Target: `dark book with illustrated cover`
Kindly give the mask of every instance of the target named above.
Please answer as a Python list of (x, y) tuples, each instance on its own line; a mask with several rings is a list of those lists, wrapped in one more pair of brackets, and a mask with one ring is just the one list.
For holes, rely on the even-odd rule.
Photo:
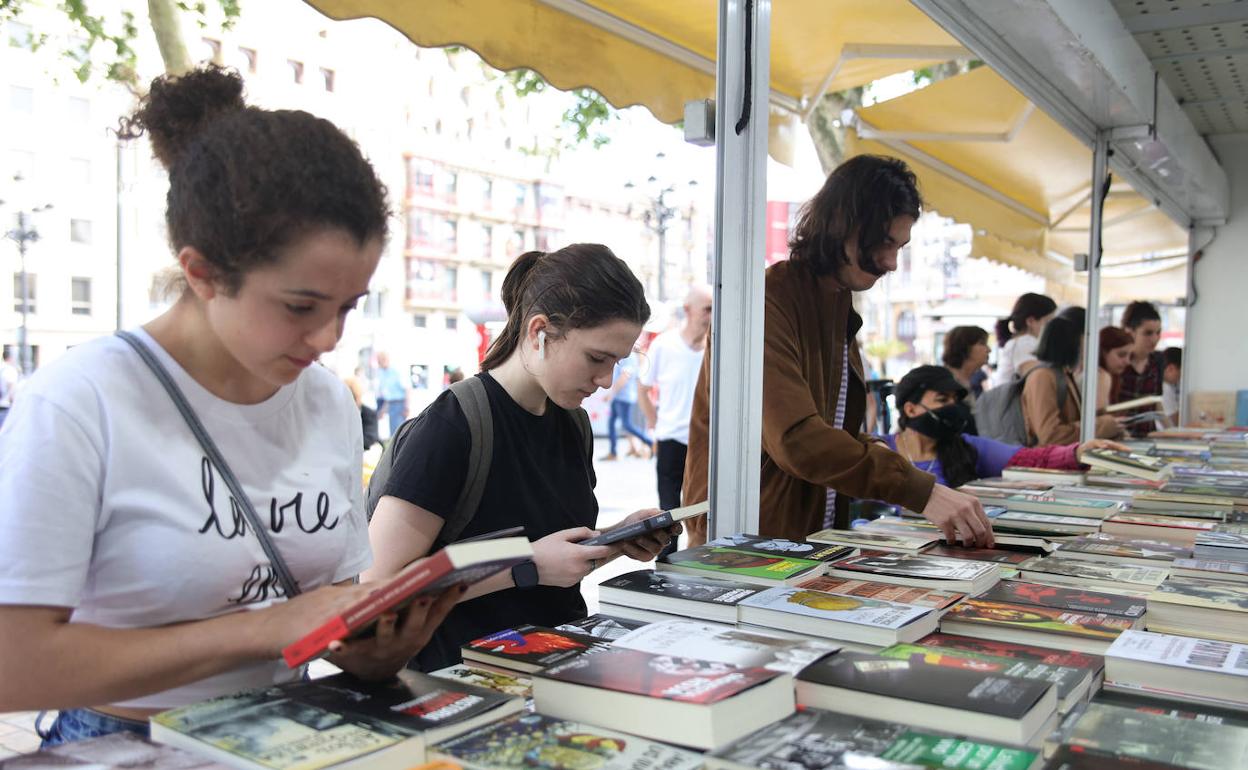
[(717, 538), (708, 541), (707, 545), (732, 548), (774, 556), (795, 557), (824, 562), (834, 561), (856, 553), (855, 548), (849, 546), (763, 537), (758, 535), (737, 534)]
[(422, 751), (425, 745), (521, 710), (525, 701), (493, 691), (404, 669), (390, 680), (370, 683), (342, 674), (317, 680), (301, 681), (217, 698), (159, 713), (150, 719), (153, 740), (204, 754), (237, 767), (299, 768), (313, 770), (367, 757), (381, 763), (385, 750)]
[(778, 672), (761, 667), (740, 667), (731, 664), (654, 654), (628, 649), (613, 649), (599, 654), (578, 658), (547, 669), (537, 675), (539, 679), (548, 679), (618, 692), (696, 704), (713, 704), (781, 676)]
[(557, 626), (555, 630), (572, 632), (608, 641), (612, 641), (644, 625), (644, 622), (630, 619), (622, 618), (600, 613), (592, 615)]
[(519, 770), (698, 770), (704, 758), (699, 753), (585, 724), (535, 713), (529, 713), (508, 718), (430, 747), (429, 760), (439, 759), (448, 760), (470, 770), (490, 770), (498, 768), (515, 768)]
[(1104, 557), (1112, 559), (1127, 559), (1137, 563), (1153, 564), (1164, 567), (1176, 559), (1192, 557), (1192, 549), (1168, 542), (1119, 538), (1099, 533), (1069, 540), (1061, 544), (1059, 551), (1062, 556), (1077, 558), (1081, 556), (1090, 557)]
[(609, 649), (609, 643), (584, 634), (526, 625), (513, 629), (506, 629), (470, 642), (461, 648), (462, 655), (465, 661), (475, 661), (503, 667), (512, 670), (532, 672), (588, 654)]
[(1021, 551), (995, 548), (971, 548), (954, 545), (937, 544), (924, 551), (925, 555), (1009, 565), (1019, 565), (1034, 557), (1034, 554)]
[(778, 556), (736, 548), (703, 545), (675, 552), (658, 561), (656, 567), (659, 571), (674, 572), (710, 577), (716, 577), (770, 586), (783, 584), (822, 573), (824, 565), (819, 561), (791, 556)]
[(949, 736), (917, 731), (903, 724), (867, 719), (808, 707), (706, 756), (708, 770), (740, 770), (747, 768), (766, 770), (910, 770), (919, 767), (935, 767), (953, 770), (1028, 770), (1037, 756), (1032, 752)]
[(526, 698), (531, 698), (532, 686), (530, 677), (519, 674), (465, 665), (461, 663), (431, 672), (430, 676), (457, 681), (492, 690), (508, 695)]
[(942, 629), (954, 622), (971, 626), (991, 626), (1015, 628), (1112, 642), (1124, 631), (1135, 627), (1135, 621), (1104, 614), (1069, 611), (1039, 606), (990, 601), (979, 599), (967, 599), (949, 611), (942, 622)]
[(833, 568), (839, 572), (856, 573), (861, 579), (869, 579), (871, 574), (941, 580), (968, 581), (979, 579), (986, 575), (997, 575), (994, 566), (954, 559), (932, 557), (925, 554), (866, 552), (858, 556), (852, 557), (836, 563)]
[(1028, 714), (1045, 696), (1051, 688), (1050, 683), (1015, 679), (963, 669), (845, 651), (808, 666), (796, 677), (798, 681), (858, 692), (1020, 720)]
[(1116, 754), (1186, 768), (1199, 768), (1205, 770), (1223, 770), (1248, 767), (1248, 728), (1170, 717), (1102, 703), (1090, 703), (1064, 741), (1067, 745), (1082, 747), (1104, 754)]
[(1248, 586), (1222, 581), (1197, 578), (1171, 576), (1148, 597), (1148, 603), (1162, 603), (1239, 613), (1248, 613)]
[(1119, 594), (1083, 590), (1022, 581), (1004, 580), (977, 598), (984, 601), (1024, 604), (1066, 611), (1100, 613), (1136, 620), (1144, 615), (1146, 607), (1144, 600)]
[(1051, 665), (1073, 667), (1099, 672), (1104, 666), (1104, 660), (1102, 656), (1073, 651), (1031, 645), (1020, 643), (941, 633), (935, 633), (920, 639), (918, 644), (926, 646), (960, 650), (994, 656), (1041, 662)]
[(734, 606), (743, 599), (761, 592), (763, 588), (710, 577), (699, 577), (659, 572), (646, 569), (623, 574), (604, 581), (600, 584), (600, 590), (607, 589), (653, 595), (672, 599)]

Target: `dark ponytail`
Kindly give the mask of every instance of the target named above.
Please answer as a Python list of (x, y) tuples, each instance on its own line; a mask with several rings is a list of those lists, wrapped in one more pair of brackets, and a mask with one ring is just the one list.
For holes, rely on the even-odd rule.
[(641, 285), (628, 266), (605, 246), (598, 244), (573, 244), (554, 252), (530, 251), (518, 257), (509, 270), (502, 285), (501, 296), (508, 315), (504, 329), (491, 345), (481, 365), (483, 372), (495, 368), (508, 359), (520, 345), (527, 322), (535, 315), (542, 314), (548, 317), (555, 339), (572, 329), (593, 328), (612, 321), (623, 320), (642, 325), (649, 319), (650, 311)]
[[(1025, 333), (1027, 318), (1041, 318), (1056, 312), (1057, 304), (1053, 299), (1045, 295), (1034, 293), (1025, 293), (1017, 299), (1009, 318), (1009, 329), (1013, 332), (1007, 335), (1007, 340), (1016, 334)], [(1000, 339), (1001, 324), (998, 323), (998, 338)]]
[(1002, 318), (997, 321), (994, 328), (998, 346), (1002, 347), (1013, 337), (1013, 333), (1010, 328), (1010, 318)]

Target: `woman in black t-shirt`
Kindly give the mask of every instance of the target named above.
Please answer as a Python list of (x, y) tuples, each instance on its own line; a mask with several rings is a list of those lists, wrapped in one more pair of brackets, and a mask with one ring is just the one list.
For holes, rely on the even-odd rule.
[[(493, 427), (493, 452), (480, 504), (459, 539), (519, 525), (533, 542), (534, 560), (472, 587), (415, 661), (426, 672), (458, 662), (460, 645), (492, 632), (527, 623), (549, 627), (585, 616), (586, 608), (579, 591), (580, 579), (620, 554), (648, 562), (676, 532), (663, 532), (616, 546), (583, 546), (576, 543), (592, 536), (598, 512), (593, 468), (573, 412), (596, 389), (610, 387), (614, 365), (630, 353), (650, 313), (642, 287), (625, 263), (603, 245), (576, 244), (552, 253), (528, 252), (514, 262), (501, 289), (509, 320), (483, 362), (480, 377), (488, 397)], [(393, 469), (383, 488), (369, 529), (375, 563), (363, 576), (365, 581), (387, 579), (408, 563), (446, 545), (439, 535), (465, 484), (471, 440), (467, 420), (454, 395), (447, 390), (417, 418), (395, 449)], [(648, 509), (631, 515), (629, 522), (658, 512)]]

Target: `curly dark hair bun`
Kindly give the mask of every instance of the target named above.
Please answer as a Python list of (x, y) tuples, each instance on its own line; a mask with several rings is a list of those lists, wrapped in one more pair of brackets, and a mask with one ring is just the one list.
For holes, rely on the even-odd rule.
[(239, 73), (214, 65), (209, 65), (181, 75), (167, 75), (156, 78), (134, 114), (123, 119), (119, 133), (125, 138), (136, 138), (144, 133), (149, 135), (155, 155), (168, 170), (207, 123), (225, 113), (242, 110), (246, 106), (243, 98), (244, 84)]

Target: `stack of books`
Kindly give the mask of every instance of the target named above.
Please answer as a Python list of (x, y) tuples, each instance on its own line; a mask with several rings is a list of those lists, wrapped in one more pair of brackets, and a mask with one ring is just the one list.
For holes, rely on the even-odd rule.
[(1149, 631), (1186, 635), (1248, 644), (1248, 585), (1198, 578), (1171, 576), (1147, 597), (1148, 616), (1146, 624)]
[(1203, 560), (1248, 563), (1248, 524), (1218, 524), (1208, 531), (1200, 532), (1195, 538), (1193, 552), (1194, 558)]
[(804, 580), (824, 573), (825, 565), (822, 561), (752, 550), (742, 547), (727, 547), (708, 544), (675, 552), (659, 560), (655, 568), (662, 572), (726, 578), (742, 582), (765, 586), (793, 585)]
[(1105, 688), (1243, 711), (1248, 708), (1248, 645), (1142, 631), (1130, 631), (1122, 634), (1106, 652)]
[(1248, 766), (1248, 727), (1220, 723), (1203, 719), (1105, 703), (1090, 703), (1062, 736), (1062, 743), (1046, 768), (1096, 768), (1100, 770), (1163, 768), (1204, 768), (1217, 769)]
[(1060, 585), (1084, 586), (1094, 590), (1120, 593), (1127, 592), (1148, 593), (1157, 587), (1169, 575), (1165, 568), (1141, 566), (1125, 563), (1121, 565), (1107, 562), (1065, 557), (1060, 550), (1054, 555), (1034, 559), (1021, 567), (1020, 576), (1023, 580)]
[(873, 552), (866, 552), (831, 564), (826, 573), (831, 576), (853, 579), (868, 579), (880, 582), (973, 594), (978, 594), (994, 585), (1001, 577), (995, 564), (984, 563), (917, 554)]

